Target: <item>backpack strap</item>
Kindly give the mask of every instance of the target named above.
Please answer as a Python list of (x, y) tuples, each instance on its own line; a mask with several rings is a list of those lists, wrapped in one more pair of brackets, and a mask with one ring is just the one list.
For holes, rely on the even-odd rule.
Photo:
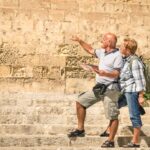
[(145, 66), (141, 58), (136, 55), (134, 55), (134, 57), (133, 55), (129, 61), (128, 60), (129, 64), (129, 67), (132, 72), (132, 64), (134, 60), (138, 60), (143, 66), (144, 69)]

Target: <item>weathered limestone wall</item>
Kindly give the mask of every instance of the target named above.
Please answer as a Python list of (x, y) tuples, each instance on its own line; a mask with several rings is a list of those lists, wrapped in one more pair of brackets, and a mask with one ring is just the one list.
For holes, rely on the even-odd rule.
[(86, 54), (78, 44), (70, 41), (70, 38), (72, 34), (78, 35), (90, 43), (96, 48), (98, 48), (100, 44), (100, 39), (105, 32), (113, 32), (117, 34), (119, 39), (118, 45), (125, 36), (130, 36), (138, 40), (139, 46), (138, 52), (145, 57), (149, 57), (150, 39), (150, 0), (74, 0), (0, 0), (0, 91), (33, 91), (38, 92), (42, 91), (68, 93), (72, 93), (80, 91), (86, 88), (87, 90), (93, 83), (94, 79), (94, 75), (86, 72), (80, 68), (79, 64), (83, 62), (97, 62), (90, 55)]

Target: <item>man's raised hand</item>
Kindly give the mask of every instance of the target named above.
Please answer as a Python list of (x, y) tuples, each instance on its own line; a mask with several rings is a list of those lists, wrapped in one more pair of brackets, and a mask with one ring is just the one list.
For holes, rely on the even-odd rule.
[(82, 40), (80, 38), (76, 36), (72, 36), (71, 39), (73, 41), (81, 42), (80, 41)]

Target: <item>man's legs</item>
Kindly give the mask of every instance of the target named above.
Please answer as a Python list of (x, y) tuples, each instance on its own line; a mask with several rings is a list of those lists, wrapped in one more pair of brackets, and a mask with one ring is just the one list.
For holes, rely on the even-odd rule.
[(100, 98), (96, 98), (93, 92), (93, 90), (89, 91), (88, 91), (80, 94), (78, 98), (78, 101), (76, 103), (76, 109), (78, 124), (78, 126), (76, 130), (69, 133), (68, 136), (69, 137), (76, 137), (78, 136), (83, 137), (85, 134), (84, 127), (84, 123), (86, 115), (86, 109), (96, 103), (100, 101), (102, 99)]
[(104, 142), (101, 147), (104, 148), (110, 147), (114, 147), (114, 140), (118, 127), (119, 122), (118, 119), (119, 112), (117, 104), (119, 93), (120, 92), (114, 91), (109, 91), (106, 94), (105, 98), (104, 96), (104, 106), (106, 118), (110, 120), (110, 124), (109, 122), (110, 128), (110, 133), (107, 141)]
[(109, 123), (109, 124), (105, 130), (105, 131), (100, 134), (100, 137), (109, 137), (110, 130), (111, 122), (110, 120)]
[(114, 142), (114, 138), (116, 134), (118, 127), (119, 123), (118, 119), (114, 120), (111, 120), (110, 123), (111, 123), (110, 126), (110, 134), (109, 135), (108, 140)]
[[(127, 104), (126, 98), (124, 94), (122, 94), (119, 96), (118, 103), (118, 107), (119, 109), (128, 105)], [(102, 137), (108, 137), (110, 132), (110, 128), (112, 121), (110, 121), (109, 124), (104, 132), (99, 135)]]
[(111, 120), (110, 123), (110, 128), (109, 126), (110, 132), (108, 139), (109, 140), (107, 140), (103, 143), (101, 147), (103, 148), (114, 147), (114, 140), (118, 127), (119, 123), (118, 119), (114, 119), (116, 120)]
[(84, 123), (86, 115), (86, 108), (83, 106), (78, 102), (76, 102), (76, 110), (78, 122), (78, 130), (84, 130)]
[[(110, 123), (110, 128), (109, 126), (110, 132), (108, 139), (109, 141), (114, 142), (114, 138), (116, 134), (118, 128), (119, 122), (118, 120), (111, 120)], [(139, 140), (140, 132), (140, 128), (133, 128), (133, 136), (132, 140), (133, 144), (138, 144)]]

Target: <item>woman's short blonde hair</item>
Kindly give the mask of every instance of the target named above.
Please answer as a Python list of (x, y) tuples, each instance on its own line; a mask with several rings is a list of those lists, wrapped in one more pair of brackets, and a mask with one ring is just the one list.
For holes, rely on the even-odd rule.
[(133, 39), (128, 38), (124, 39), (124, 45), (126, 49), (130, 50), (131, 54), (135, 54), (137, 49), (137, 45), (138, 47), (137, 42)]

